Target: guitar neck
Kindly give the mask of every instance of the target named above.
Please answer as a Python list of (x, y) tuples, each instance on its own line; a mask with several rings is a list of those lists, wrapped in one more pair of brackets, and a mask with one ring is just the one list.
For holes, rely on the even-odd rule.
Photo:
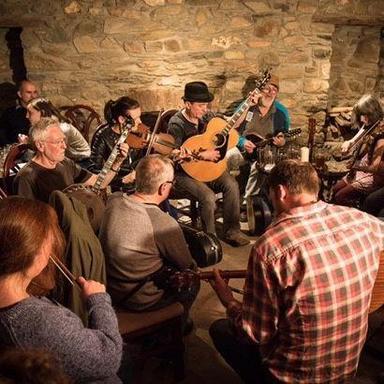
[(248, 98), (243, 101), (236, 110), (235, 112), (227, 123), (223, 131), (226, 135), (228, 135), (230, 131), (234, 126), (242, 115), (243, 115), (244, 111), (250, 107), (251, 101), (249, 96)]
[(97, 178), (95, 183), (92, 189), (97, 193), (98, 192), (99, 192), (107, 174), (110, 170), (111, 169), (114, 162), (115, 161), (119, 151), (119, 145), (125, 141), (128, 135), (130, 126), (131, 125), (127, 124), (123, 127), (123, 130), (119, 139), (105, 163)]
[[(247, 274), (247, 270), (222, 270), (224, 271), (220, 271), (220, 273), (221, 277), (225, 279), (236, 278), (245, 278)], [(201, 279), (206, 280), (210, 280), (214, 279), (214, 272), (212, 271), (201, 271), (198, 273)]]

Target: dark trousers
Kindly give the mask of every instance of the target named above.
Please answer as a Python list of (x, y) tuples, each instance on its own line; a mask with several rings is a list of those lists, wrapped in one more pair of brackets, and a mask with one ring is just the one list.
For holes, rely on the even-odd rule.
[(362, 207), (364, 211), (371, 214), (375, 216), (381, 217), (384, 216), (384, 187), (381, 188), (369, 194), (365, 200)]
[(258, 345), (253, 342), (247, 335), (238, 335), (232, 323), (229, 319), (219, 319), (210, 326), (209, 332), (216, 348), (226, 361), (242, 379), (246, 383), (259, 384), (277, 384), (278, 382), (269, 373), (267, 369), (263, 364)]
[(224, 172), (220, 177), (213, 181), (206, 183), (195, 180), (183, 173), (177, 173), (175, 179), (176, 181), (174, 189), (177, 197), (191, 198), (198, 201), (204, 230), (211, 233), (216, 233), (215, 226), (216, 193), (223, 192), (223, 226), (224, 234), (228, 234), (240, 230), (240, 203), (239, 188), (236, 181), (228, 172)]

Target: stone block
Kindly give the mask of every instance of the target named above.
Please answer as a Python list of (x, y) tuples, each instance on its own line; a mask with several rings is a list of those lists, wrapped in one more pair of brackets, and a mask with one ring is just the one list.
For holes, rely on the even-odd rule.
[(81, 7), (77, 1), (72, 1), (70, 4), (65, 7), (64, 8), (64, 12), (67, 14), (76, 14), (81, 12)]
[(234, 45), (238, 45), (242, 42), (241, 41), (238, 37), (234, 36), (231, 35), (227, 36), (222, 35), (222, 36), (215, 37), (212, 39), (211, 46), (216, 47), (223, 49), (227, 49)]
[(228, 60), (240, 60), (244, 59), (244, 53), (240, 51), (236, 51), (233, 50), (229, 51), (224, 52), (224, 58)]
[(88, 36), (80, 36), (74, 38), (73, 42), (76, 48), (79, 53), (93, 53), (97, 52), (99, 48), (97, 43), (92, 37)]
[(236, 17), (232, 17), (230, 23), (230, 27), (235, 28), (243, 28), (252, 25), (252, 21), (248, 18), (246, 17), (234, 16)]
[(310, 54), (305, 52), (299, 52), (295, 51), (297, 52), (293, 52), (285, 56), (285, 61), (292, 64), (303, 63), (303, 64), (311, 62), (310, 61)]
[(279, 34), (280, 28), (280, 23), (275, 20), (270, 19), (264, 20), (263, 18), (263, 21), (258, 22), (255, 26), (254, 31), (254, 35), (260, 38), (277, 36)]
[(165, 5), (165, 0), (143, 0), (146, 4), (152, 7)]
[(315, 58), (320, 59), (328, 59), (330, 58), (332, 53), (332, 49), (330, 48), (316, 48), (313, 50), (313, 54)]
[(302, 86), (303, 88), (302, 81), (300, 80), (292, 80), (288, 79), (290, 80), (280, 80), (280, 92), (281, 92), (288, 95), (297, 94), (301, 92), (302, 92)]
[(208, 21), (209, 16), (207, 11), (202, 9), (199, 9), (196, 13), (195, 19), (196, 23), (197, 26), (199, 27), (206, 23), (207, 19)]
[(149, 53), (161, 52), (163, 49), (163, 43), (160, 41), (146, 41), (148, 42), (144, 42), (145, 51)]
[(310, 93), (314, 93), (323, 92), (327, 91), (329, 87), (329, 83), (327, 81), (314, 78), (306, 78), (304, 82), (304, 92)]
[(308, 45), (306, 38), (301, 35), (297, 34), (296, 35), (292, 35), (285, 38), (283, 40), (286, 45), (290, 47), (301, 48), (302, 48)]
[(300, 13), (307, 13), (312, 14), (316, 11), (318, 4), (318, 0), (300, 0), (298, 3), (297, 7), (297, 11)]
[(145, 47), (143, 42), (141, 41), (126, 41), (128, 42), (124, 42), (123, 47), (126, 52), (131, 53), (144, 53), (145, 51)]
[(173, 52), (177, 52), (181, 50), (181, 47), (179, 41), (175, 40), (169, 40), (164, 42), (164, 47), (166, 51)]
[(272, 42), (270, 41), (257, 39), (253, 39), (247, 42), (247, 46), (251, 48), (263, 48), (271, 46)]
[(262, 15), (272, 13), (272, 10), (267, 1), (244, 1), (245, 5), (257, 14)]

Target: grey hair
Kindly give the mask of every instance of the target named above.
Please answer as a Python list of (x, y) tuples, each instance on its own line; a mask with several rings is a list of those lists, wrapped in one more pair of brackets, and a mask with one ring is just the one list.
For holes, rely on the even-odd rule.
[(164, 156), (158, 155), (150, 155), (141, 159), (138, 164), (136, 168), (136, 191), (140, 193), (147, 194), (154, 194), (159, 188), (162, 184), (168, 181), (173, 181), (174, 174), (173, 165), (172, 161)]
[(59, 120), (55, 117), (42, 117), (37, 123), (33, 124), (29, 131), (29, 140), (33, 147), (36, 149), (36, 142), (44, 140), (46, 138), (46, 134), (49, 127), (54, 125), (59, 126)]

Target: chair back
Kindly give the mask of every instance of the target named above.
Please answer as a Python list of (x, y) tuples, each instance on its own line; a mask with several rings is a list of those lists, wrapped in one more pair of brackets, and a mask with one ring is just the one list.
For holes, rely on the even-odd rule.
[[(8, 194), (12, 194), (12, 186), (13, 176), (10, 171), (16, 168), (18, 162), (30, 147), (28, 144), (15, 144), (11, 146), (11, 147), (5, 159), (3, 166), (3, 176), (5, 192)], [(18, 170), (15, 170), (16, 174)]]
[(4, 199), (8, 196), (7, 195), (4, 190), (0, 187), (0, 200)]
[(161, 114), (159, 126), (158, 131), (160, 133), (167, 133), (168, 127), (168, 125), (170, 118), (179, 110), (175, 109), (170, 109), (166, 110)]
[(100, 115), (92, 108), (88, 106), (78, 104), (80, 105), (67, 106), (63, 106), (59, 108), (60, 112), (69, 120), (71, 124), (77, 128), (86, 140), (88, 143), (89, 141), (90, 135), (96, 127), (100, 125), (102, 121)]

